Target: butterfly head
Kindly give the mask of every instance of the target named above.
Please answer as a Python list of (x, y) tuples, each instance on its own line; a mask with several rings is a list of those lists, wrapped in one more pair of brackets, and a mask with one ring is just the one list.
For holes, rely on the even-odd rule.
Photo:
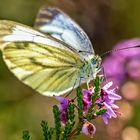
[(98, 69), (100, 67), (101, 63), (101, 57), (97, 55), (96, 55), (92, 57), (91, 60), (91, 65), (95, 70), (95, 68)]
[(96, 74), (99, 72), (101, 63), (101, 57), (97, 55), (95, 55), (91, 57), (90, 62), (91, 70), (90, 77), (96, 77)]

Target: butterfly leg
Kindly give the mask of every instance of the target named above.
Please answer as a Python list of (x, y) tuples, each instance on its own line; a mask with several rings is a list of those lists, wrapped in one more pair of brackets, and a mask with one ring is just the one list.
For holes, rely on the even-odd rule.
[(89, 89), (89, 85), (91, 80), (89, 78), (87, 81), (87, 89)]
[(103, 81), (107, 82), (107, 77), (105, 73), (104, 67), (102, 66), (101, 66), (98, 71), (100, 72), (101, 70), (101, 74), (103, 78)]

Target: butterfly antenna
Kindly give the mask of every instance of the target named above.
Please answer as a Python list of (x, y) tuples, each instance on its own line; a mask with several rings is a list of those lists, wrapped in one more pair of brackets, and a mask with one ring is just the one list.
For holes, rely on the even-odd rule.
[(136, 46), (135, 46), (123, 48), (110, 50), (102, 54), (101, 53), (101, 58), (102, 58), (106, 55), (110, 53), (115, 52), (121, 51), (133, 48), (140, 48), (140, 45)]
[(93, 54), (93, 52), (88, 51), (84, 51), (80, 50), (78, 51), (79, 53), (83, 52)]

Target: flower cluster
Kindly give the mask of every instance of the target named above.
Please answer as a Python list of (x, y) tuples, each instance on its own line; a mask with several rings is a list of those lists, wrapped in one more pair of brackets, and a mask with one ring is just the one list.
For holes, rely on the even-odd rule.
[(116, 99), (117, 100), (120, 100), (121, 98), (121, 96), (115, 93), (115, 89), (109, 89), (113, 84), (113, 82), (110, 82), (104, 86), (101, 90), (101, 95), (96, 102), (96, 103), (101, 105), (103, 107), (107, 109), (107, 111), (103, 114), (101, 115), (106, 125), (107, 123), (108, 125), (108, 119), (113, 117), (116, 118), (119, 113), (119, 112), (116, 111), (120, 108), (115, 104)]
[[(117, 88), (110, 88), (113, 86), (113, 82), (110, 82), (105, 85), (100, 87), (100, 85), (97, 85), (95, 82), (95, 86), (91, 86), (90, 89), (83, 89), (81, 93), (82, 99), (82, 112), (79, 117), (82, 124), (81, 127), (81, 131), (82, 133), (91, 137), (95, 134), (96, 130), (96, 128), (92, 122), (92, 121), (100, 116), (101, 116), (105, 124), (108, 124), (109, 121), (108, 120), (113, 117), (113, 118), (117, 118), (117, 117), (119, 114), (118, 110), (119, 108), (115, 103), (116, 100), (120, 100), (121, 98), (121, 96), (117, 94), (116, 93)], [(62, 97), (58, 97), (56, 98), (60, 103), (58, 106), (60, 114), (60, 119), (63, 124), (63, 126), (67, 125), (67, 124), (69, 121), (68, 113), (68, 109), (69, 103), (70, 103), (74, 104), (75, 108), (79, 111), (81, 107), (79, 107), (77, 103), (70, 99)], [(75, 131), (70, 134), (73, 135), (76, 133), (76, 129)], [(79, 98), (81, 97), (76, 97)], [(81, 99), (77, 100), (78, 101)]]
[(56, 98), (60, 103), (60, 105), (58, 105), (60, 113), (60, 118), (62, 123), (65, 124), (66, 124), (66, 123), (68, 120), (67, 111), (68, 105), (70, 101), (71, 100), (66, 98), (60, 97), (56, 97)]
[[(76, 97), (72, 99), (61, 97), (56, 97), (56, 99), (61, 103), (53, 106), (54, 124), (56, 125), (52, 127), (49, 126), (47, 121), (42, 120), (41, 125), (42, 130), (44, 139), (47, 140), (51, 140), (55, 138), (57, 140), (63, 140), (74, 139), (79, 135), (82, 133), (92, 138), (93, 138), (96, 132), (96, 128), (94, 124), (94, 120), (99, 117), (103, 117), (102, 118), (105, 124), (108, 124), (110, 118), (116, 118), (119, 114), (118, 110), (119, 108), (115, 103), (116, 100), (120, 100), (121, 96), (117, 94), (116, 93), (116, 88), (112, 88), (113, 86), (113, 82), (110, 82), (105, 85), (102, 85), (102, 78), (101, 76), (97, 76), (93, 81), (94, 85), (90, 84), (87, 89), (83, 89), (81, 90), (79, 86), (76, 90)], [(23, 133), (23, 140), (28, 140), (30, 139), (30, 135), (28, 131), (26, 129)], [(76, 116), (78, 117), (76, 120)], [(78, 113), (78, 115), (75, 114)]]
[[(140, 79), (140, 49), (134, 46), (140, 46), (140, 39), (138, 38), (132, 38), (134, 39), (124, 40), (118, 43), (114, 46), (114, 50), (122, 49), (125, 48), (129, 48), (129, 49), (126, 50), (126, 49), (119, 51), (112, 52), (109, 56), (104, 59), (102, 65), (104, 68), (107, 79), (111, 79), (117, 85), (119, 85), (123, 79), (124, 79), (126, 75), (130, 77), (131, 78), (136, 79)], [(130, 48), (128, 47), (133, 47), (135, 48)]]

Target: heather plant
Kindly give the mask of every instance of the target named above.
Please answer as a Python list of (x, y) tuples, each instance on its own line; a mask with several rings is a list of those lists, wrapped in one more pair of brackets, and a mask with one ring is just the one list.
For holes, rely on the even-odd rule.
[[(93, 82), (94, 83), (89, 85), (88, 89), (81, 89), (79, 86), (76, 90), (76, 97), (72, 99), (71, 99), (67, 97), (66, 98), (62, 97), (56, 97), (56, 100), (60, 101), (59, 102), (59, 104), (53, 106), (54, 122), (55, 126), (54, 127), (50, 127), (48, 126), (48, 122), (43, 120), (41, 123), (42, 130), (43, 132), (44, 140), (50, 140), (54, 139), (59, 140), (66, 140), (75, 138), (75, 139), (82, 133), (92, 138), (93, 138), (96, 132), (96, 127), (94, 124), (94, 120), (100, 117), (102, 118), (105, 124), (108, 124), (110, 118), (117, 118), (120, 113), (118, 111), (119, 107), (115, 104), (115, 101), (121, 99), (121, 96), (117, 94), (116, 93), (117, 88), (112, 89), (111, 87), (113, 86), (113, 82), (110, 82), (102, 86), (102, 81), (103, 81), (101, 76), (97, 76)], [(27, 130), (23, 132), (23, 140), (28, 140), (30, 139), (30, 135), (28, 131)], [(78, 119), (76, 118), (77, 114), (78, 112)]]

